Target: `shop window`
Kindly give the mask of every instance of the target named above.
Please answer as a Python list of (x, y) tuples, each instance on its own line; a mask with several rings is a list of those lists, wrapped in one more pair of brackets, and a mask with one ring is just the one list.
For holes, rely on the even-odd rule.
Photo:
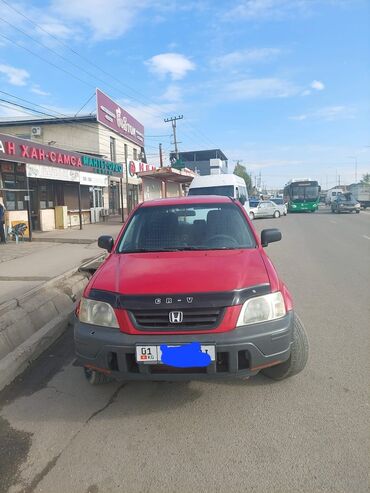
[(13, 192), (6, 191), (5, 195), (6, 201), (6, 206), (7, 210), (13, 211), (16, 210), (16, 194), (17, 193)]
[(135, 147), (133, 150), (133, 160), (134, 160), (136, 161), (138, 156), (137, 154), (137, 150)]
[(110, 137), (110, 157), (111, 161), (116, 162), (116, 139), (112, 137)]

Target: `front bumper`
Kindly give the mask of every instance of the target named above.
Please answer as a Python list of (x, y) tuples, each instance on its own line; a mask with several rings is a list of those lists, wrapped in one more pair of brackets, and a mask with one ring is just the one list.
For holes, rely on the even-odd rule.
[[(175, 335), (171, 334), (155, 335), (134, 335), (123, 333), (117, 330), (82, 323), (75, 319), (74, 328), (75, 345), (78, 362), (81, 366), (88, 366), (94, 369), (103, 369), (109, 375), (118, 380), (180, 380), (237, 377), (247, 377), (257, 374), (261, 368), (282, 362), (289, 358), (293, 334), (293, 310), (284, 317), (278, 320), (237, 328), (231, 331), (220, 333)], [(135, 348), (137, 344), (147, 345), (174, 344), (181, 344), (199, 341), (202, 344), (216, 344), (216, 361), (205, 368), (177, 368), (164, 365), (136, 364)]]
[(351, 213), (357, 210), (361, 210), (360, 209), (359, 207), (346, 206), (342, 206), (344, 207), (339, 207), (338, 210), (340, 212), (349, 212)]

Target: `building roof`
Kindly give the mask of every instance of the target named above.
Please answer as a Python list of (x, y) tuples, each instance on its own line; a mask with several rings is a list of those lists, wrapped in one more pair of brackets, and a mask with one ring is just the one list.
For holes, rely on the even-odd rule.
[[(191, 151), (179, 152), (179, 158), (186, 162), (195, 161), (207, 161), (211, 159), (217, 158), (227, 162), (227, 158), (223, 152), (219, 149), (210, 149), (208, 150), (203, 150)], [(175, 153), (170, 153), (170, 157), (175, 156)]]
[(6, 120), (4, 119), (0, 119), (0, 127), (18, 126), (25, 125), (31, 125), (35, 126), (43, 124), (61, 124), (66, 123), (87, 122), (97, 122), (96, 115), (84, 115), (80, 116), (76, 116), (54, 117), (34, 118), (22, 119), (10, 119)]
[(196, 175), (192, 170), (185, 169), (181, 171), (170, 167), (164, 167), (162, 168), (157, 168), (156, 170), (148, 171), (143, 171), (136, 174), (141, 178), (152, 178), (181, 183), (190, 183)]

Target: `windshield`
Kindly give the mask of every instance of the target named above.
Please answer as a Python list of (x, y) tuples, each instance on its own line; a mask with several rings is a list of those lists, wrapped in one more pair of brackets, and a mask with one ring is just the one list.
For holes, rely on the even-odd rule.
[(336, 200), (346, 202), (344, 201), (349, 201), (353, 202), (354, 200), (354, 199), (351, 193), (340, 193), (342, 194), (338, 194), (338, 199)]
[(234, 186), (232, 185), (225, 185), (223, 186), (202, 187), (198, 188), (190, 188), (188, 194), (189, 195), (212, 195), (225, 196), (234, 197)]
[(247, 221), (238, 207), (232, 204), (201, 204), (188, 206), (184, 205), (151, 207), (145, 207), (139, 208), (132, 218), (119, 243), (117, 253), (153, 252), (187, 250), (206, 250), (252, 248), (256, 246), (254, 238)]
[(309, 200), (314, 201), (318, 199), (319, 193), (319, 189), (318, 185), (299, 185), (301, 186), (295, 185), (297, 186), (292, 186), (292, 200), (295, 201)]
[(272, 198), (271, 201), (272, 201), (276, 204), (280, 204), (279, 205), (284, 203), (282, 198)]

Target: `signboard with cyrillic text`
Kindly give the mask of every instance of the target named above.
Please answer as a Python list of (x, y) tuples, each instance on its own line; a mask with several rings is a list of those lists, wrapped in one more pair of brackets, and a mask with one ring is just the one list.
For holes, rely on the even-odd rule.
[(124, 109), (100, 90), (96, 89), (97, 111), (97, 121), (123, 137), (141, 147), (144, 147), (144, 126)]
[(0, 134), (0, 160), (13, 162), (39, 165), (44, 166), (52, 166), (56, 168), (84, 171), (88, 173), (94, 173), (122, 177), (123, 165), (119, 163), (115, 163), (95, 156), (85, 155), (76, 152), (48, 146), (32, 141), (34, 140), (21, 139), (10, 135)]

